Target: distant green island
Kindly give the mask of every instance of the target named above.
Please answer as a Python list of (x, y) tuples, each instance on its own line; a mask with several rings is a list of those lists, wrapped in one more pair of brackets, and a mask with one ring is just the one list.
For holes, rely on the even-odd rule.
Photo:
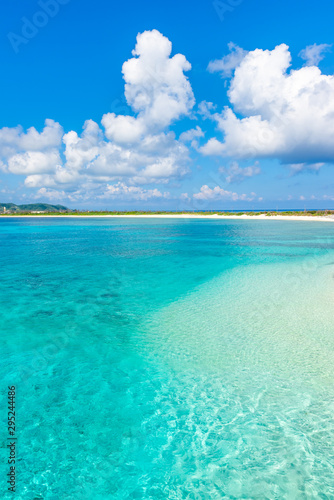
[(73, 211), (64, 206), (60, 205), (54, 205), (43, 203), (27, 204), (23, 204), (19, 205), (12, 203), (0, 203), (0, 214), (13, 215), (18, 214), (22, 215), (27, 213), (32, 214), (36, 213), (37, 214), (44, 213), (42, 214), (68, 213)]
[(42, 215), (77, 216), (125, 216), (123, 215), (132, 216), (148, 215), (146, 216), (162, 215), (181, 216), (179, 215), (206, 216), (227, 216), (231, 217), (242, 216), (257, 216), (264, 215), (269, 217), (274, 216), (314, 216), (319, 217), (334, 216), (334, 210), (306, 210), (294, 211), (290, 210), (282, 211), (269, 210), (259, 211), (226, 211), (222, 210), (200, 211), (156, 211), (152, 210), (132, 211), (105, 210), (101, 211), (95, 210), (82, 210), (70, 209), (62, 205), (53, 205), (44, 203), (24, 204), (19, 205), (12, 203), (0, 203), (0, 216), (7, 215), (18, 216), (38, 216)]

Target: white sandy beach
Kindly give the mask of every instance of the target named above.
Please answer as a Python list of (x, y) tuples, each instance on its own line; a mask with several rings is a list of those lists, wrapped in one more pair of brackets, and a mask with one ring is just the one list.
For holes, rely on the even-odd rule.
[(184, 214), (151, 214), (125, 215), (75, 215), (71, 214), (67, 215), (49, 215), (37, 214), (35, 215), (0, 215), (0, 218), (26, 217), (31, 217), (36, 218), (40, 217), (55, 218), (68, 218), (72, 217), (79, 218), (150, 218), (169, 218), (192, 219), (216, 219), (259, 220), (275, 220), (298, 221), (334, 222), (334, 216), (306, 216), (284, 215), (266, 216), (265, 214), (255, 215), (222, 215), (214, 214), (206, 215)]

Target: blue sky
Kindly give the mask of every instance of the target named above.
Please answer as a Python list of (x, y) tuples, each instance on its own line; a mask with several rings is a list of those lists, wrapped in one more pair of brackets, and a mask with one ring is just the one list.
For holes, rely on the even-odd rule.
[(12, 0), (4, 5), (1, 20), (0, 56), (2, 60), (0, 134), (0, 201), (61, 203), (72, 207), (103, 208), (191, 209), (334, 208), (334, 185), (332, 172), (334, 155), (334, 66), (332, 24), (334, 7), (331, 1), (303, 2), (302, 8), (297, 2), (240, 0), (183, 2), (114, 2), (67, 0), (31, 1)]

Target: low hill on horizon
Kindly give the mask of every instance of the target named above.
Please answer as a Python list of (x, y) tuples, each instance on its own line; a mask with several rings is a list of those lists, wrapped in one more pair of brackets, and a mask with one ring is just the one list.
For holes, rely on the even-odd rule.
[(10, 213), (23, 212), (49, 212), (47, 213), (53, 212), (55, 213), (73, 211), (68, 208), (64, 206), (60, 205), (54, 205), (43, 203), (23, 204), (19, 205), (12, 203), (0, 203), (0, 213), (6, 212)]

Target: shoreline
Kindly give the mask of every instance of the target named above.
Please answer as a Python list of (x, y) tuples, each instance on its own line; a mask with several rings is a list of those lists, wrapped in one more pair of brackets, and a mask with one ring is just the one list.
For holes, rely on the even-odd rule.
[(214, 214), (206, 215), (184, 214), (149, 214), (127, 215), (79, 215), (71, 214), (67, 215), (63, 214), (47, 215), (40, 214), (32, 215), (16, 215), (0, 215), (0, 219), (3, 218), (160, 218), (164, 219), (168, 218), (183, 219), (198, 219), (223, 220), (227, 219), (242, 220), (274, 220), (305, 221), (330, 222), (334, 222), (334, 216), (314, 216), (278, 215), (268, 216), (264, 214), (256, 215), (222, 215)]

